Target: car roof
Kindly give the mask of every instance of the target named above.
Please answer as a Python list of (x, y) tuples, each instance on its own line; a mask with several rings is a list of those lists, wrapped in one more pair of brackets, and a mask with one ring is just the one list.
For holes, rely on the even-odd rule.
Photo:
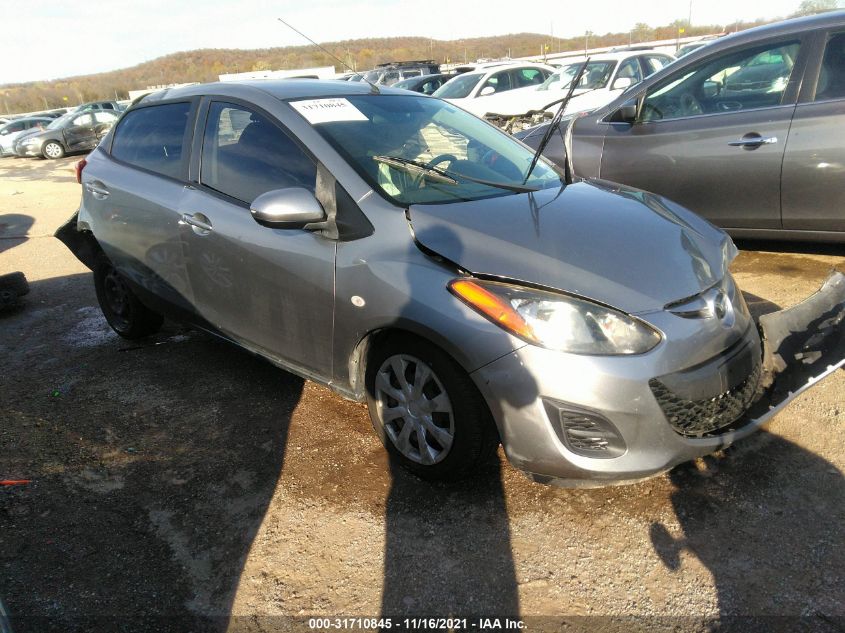
[[(589, 56), (591, 62), (618, 61), (649, 54), (653, 54), (663, 56), (669, 58), (674, 58), (671, 54), (653, 49), (646, 49), (642, 50), (599, 53)], [(554, 60), (563, 66), (567, 66), (576, 63), (581, 63), (587, 58), (582, 55), (581, 56), (564, 59)]]
[(824, 13), (785, 20), (752, 28), (712, 40), (709, 40), (707, 44), (684, 56), (683, 60), (694, 60), (700, 56), (709, 55), (716, 51), (747, 43), (752, 43), (765, 38), (801, 33), (819, 28), (845, 26), (845, 11), (833, 11)]
[[(373, 90), (368, 83), (331, 80), (295, 79), (267, 79), (200, 84), (178, 88), (166, 89), (146, 95), (141, 100), (141, 104), (159, 100), (183, 98), (206, 95), (217, 95), (249, 98), (250, 94), (260, 91), (282, 100), (315, 98), (327, 98), (373, 94)], [(378, 85), (378, 92), (383, 95), (396, 94), (408, 95), (406, 91)]]

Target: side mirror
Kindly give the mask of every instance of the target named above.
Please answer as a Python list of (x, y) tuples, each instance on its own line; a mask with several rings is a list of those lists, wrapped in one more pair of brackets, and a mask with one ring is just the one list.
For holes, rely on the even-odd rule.
[(257, 197), (250, 206), (250, 211), (256, 222), (270, 228), (293, 229), (310, 228), (306, 225), (323, 222), (327, 218), (324, 209), (311, 192), (301, 187), (291, 187), (266, 192)]
[(1, 129), (3, 130), (0, 130), (0, 135), (6, 135), (10, 132), (9, 131), (5, 129)]
[(611, 90), (620, 90), (625, 89), (629, 87), (633, 84), (633, 79), (629, 77), (620, 77), (614, 80), (612, 85)]
[(629, 123), (633, 124), (635, 122), (637, 115), (637, 99), (631, 99), (631, 100), (624, 102), (617, 112), (618, 112), (617, 117), (614, 118), (621, 122)]
[(479, 96), (487, 96), (491, 95), (495, 93), (495, 88), (492, 86), (486, 86), (480, 91)]

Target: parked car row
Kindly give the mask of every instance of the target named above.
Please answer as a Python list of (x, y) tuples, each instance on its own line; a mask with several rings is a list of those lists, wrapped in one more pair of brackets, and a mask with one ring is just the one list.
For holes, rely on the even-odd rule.
[[(474, 473), (500, 441), (512, 463), (538, 481), (577, 485), (600, 485), (645, 477), (724, 447), (755, 431), (789, 400), (843, 363), (841, 348), (824, 342), (842, 340), (845, 275), (836, 275), (801, 309), (767, 315), (766, 348), (728, 267), (738, 252), (726, 233), (666, 198), (602, 181), (567, 182), (565, 171), (536, 156), (521, 142), (447, 101), (388, 87), (376, 90), (356, 82), (288, 80), (198, 85), (146, 95), (130, 109), (78, 169), (82, 200), (77, 213), (57, 234), (93, 272), (96, 293), (106, 320), (122, 337), (139, 338), (157, 331), (166, 315), (192, 323), (348, 397), (367, 402), (373, 426), (394, 461), (425, 478), (446, 480)], [(483, 89), (552, 75), (545, 66), (508, 64), (472, 70), (465, 99), (484, 99)]]
[[(570, 117), (563, 123), (565, 136), (554, 135), (544, 153), (576, 178), (601, 178), (661, 194), (681, 204), (738, 237), (768, 237), (845, 242), (845, 12), (834, 12), (760, 27), (711, 41), (626, 91), (609, 104), (583, 116)], [(535, 148), (547, 125), (516, 134)]]
[[(0, 156), (12, 155), (20, 157), (37, 157), (51, 159), (61, 158), (67, 153), (92, 150), (118, 120), (120, 115), (119, 110), (92, 108), (82, 110), (75, 110), (55, 119), (23, 119), (12, 122), (0, 128)], [(17, 132), (5, 130), (20, 128)]]

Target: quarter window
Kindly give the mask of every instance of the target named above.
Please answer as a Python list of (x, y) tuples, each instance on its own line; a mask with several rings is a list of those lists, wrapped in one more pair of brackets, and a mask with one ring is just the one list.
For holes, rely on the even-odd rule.
[(291, 138), (265, 116), (233, 104), (217, 102), (211, 104), (203, 144), (201, 179), (203, 184), (217, 191), (250, 204), (256, 197), (268, 191), (290, 187), (303, 187), (313, 192), (316, 184), (316, 165)]
[(654, 86), (644, 99), (641, 116), (643, 121), (653, 121), (761, 108), (780, 105), (799, 51), (799, 42), (781, 42), (777, 44), (747, 48), (717, 57), (703, 60), (693, 67), (672, 75), (663, 82)]
[(827, 44), (816, 88), (815, 101), (834, 99), (839, 99), (845, 97), (845, 32), (831, 36)]
[(145, 107), (129, 112), (124, 116), (117, 128), (112, 144), (111, 153), (113, 157), (131, 164), (169, 177), (178, 178), (183, 175), (183, 157), (187, 155), (183, 150), (191, 103), (171, 103)]

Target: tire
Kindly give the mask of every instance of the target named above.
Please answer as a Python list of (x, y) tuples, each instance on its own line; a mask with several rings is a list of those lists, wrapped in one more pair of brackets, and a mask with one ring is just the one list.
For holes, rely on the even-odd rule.
[(42, 155), (48, 159), (57, 159), (61, 158), (65, 155), (65, 151), (63, 147), (59, 142), (51, 140), (51, 141), (46, 142), (42, 149)]
[[(367, 402), (373, 427), (394, 462), (424, 479), (434, 481), (458, 480), (473, 474), (499, 445), (498, 434), (487, 405), (469, 375), (448, 355), (425, 340), (410, 336), (392, 336), (376, 346), (368, 361), (366, 371)], [(402, 379), (398, 378), (398, 371), (403, 371)]]
[(95, 289), (99, 304), (105, 318), (114, 331), (123, 338), (132, 339), (139, 339), (157, 332), (163, 323), (163, 316), (145, 307), (131, 290), (125, 280), (117, 271), (109, 260), (103, 256), (97, 260), (94, 270)]

